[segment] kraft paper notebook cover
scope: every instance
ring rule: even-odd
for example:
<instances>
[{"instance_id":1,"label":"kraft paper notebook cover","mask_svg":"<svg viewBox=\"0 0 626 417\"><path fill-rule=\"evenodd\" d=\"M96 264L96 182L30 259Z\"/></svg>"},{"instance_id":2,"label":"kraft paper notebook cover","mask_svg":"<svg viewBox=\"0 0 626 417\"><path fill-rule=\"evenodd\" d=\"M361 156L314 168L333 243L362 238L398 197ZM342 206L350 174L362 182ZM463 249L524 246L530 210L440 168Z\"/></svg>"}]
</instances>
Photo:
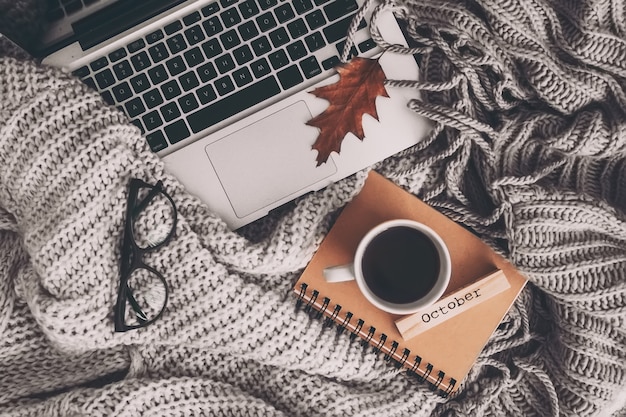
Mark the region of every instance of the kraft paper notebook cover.
<instances>
[{"instance_id":1,"label":"kraft paper notebook cover","mask_svg":"<svg viewBox=\"0 0 626 417\"><path fill-rule=\"evenodd\" d=\"M300 305L307 309L317 310L319 316L335 323L338 328L361 338L398 365L402 366L445 396L455 392L467 374L486 343L524 286L526 279L508 262L496 253L476 236L377 173L372 172L358 196L345 207L293 289ZM429 226L441 236L449 249L452 262L452 274L447 293L466 286L498 269L503 271L510 284L509 289L446 321L408 340L403 340L395 324L402 316L390 314L376 308L365 299L355 282L327 283L321 274L324 268L351 262L359 241L369 229L384 221L398 218L413 219Z\"/></svg>"}]
</instances>

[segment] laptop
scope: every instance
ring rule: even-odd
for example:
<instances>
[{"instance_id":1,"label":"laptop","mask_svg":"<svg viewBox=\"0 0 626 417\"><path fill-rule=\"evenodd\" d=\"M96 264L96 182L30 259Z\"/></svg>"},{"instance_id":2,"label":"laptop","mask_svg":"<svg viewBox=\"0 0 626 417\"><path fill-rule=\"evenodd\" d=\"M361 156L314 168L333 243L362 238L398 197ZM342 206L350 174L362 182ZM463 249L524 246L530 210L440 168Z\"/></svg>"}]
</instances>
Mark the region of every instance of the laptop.
<instances>
[{"instance_id":1,"label":"laptop","mask_svg":"<svg viewBox=\"0 0 626 417\"><path fill-rule=\"evenodd\" d=\"M162 158L168 171L184 184L187 190L201 199L233 229L246 225L295 198L327 186L419 142L431 128L428 121L409 110L406 103L417 95L411 89L387 88L389 98L379 97L376 102L379 120L366 115L363 119L365 138L361 140L350 133L344 139L339 153L333 152L325 163L317 164L317 151L311 148L320 131L305 123L326 109L328 103L310 93L317 86L335 82L340 78L333 68L339 63L348 27L363 0L50 0L49 27L37 52L43 63L63 68L100 93L107 102L123 111L142 132L151 149ZM414 57L384 52L379 59L388 79L417 80L418 70ZM380 53L364 21L356 35L352 55L371 57ZM391 13L381 13L379 27L387 42L406 44L398 23Z\"/></svg>"}]
</instances>

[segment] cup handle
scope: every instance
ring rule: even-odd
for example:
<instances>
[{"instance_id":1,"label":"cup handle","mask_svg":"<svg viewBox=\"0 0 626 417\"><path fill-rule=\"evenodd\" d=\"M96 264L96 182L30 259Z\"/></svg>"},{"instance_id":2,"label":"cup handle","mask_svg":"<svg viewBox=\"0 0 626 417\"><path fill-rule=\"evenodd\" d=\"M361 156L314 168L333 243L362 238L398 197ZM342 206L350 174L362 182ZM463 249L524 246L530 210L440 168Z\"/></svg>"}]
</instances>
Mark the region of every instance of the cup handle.
<instances>
[{"instance_id":1,"label":"cup handle","mask_svg":"<svg viewBox=\"0 0 626 417\"><path fill-rule=\"evenodd\" d=\"M354 280L355 276L354 269L352 264L348 264L342 265L328 267L323 270L323 275L326 281L330 283L342 282Z\"/></svg>"}]
</instances>

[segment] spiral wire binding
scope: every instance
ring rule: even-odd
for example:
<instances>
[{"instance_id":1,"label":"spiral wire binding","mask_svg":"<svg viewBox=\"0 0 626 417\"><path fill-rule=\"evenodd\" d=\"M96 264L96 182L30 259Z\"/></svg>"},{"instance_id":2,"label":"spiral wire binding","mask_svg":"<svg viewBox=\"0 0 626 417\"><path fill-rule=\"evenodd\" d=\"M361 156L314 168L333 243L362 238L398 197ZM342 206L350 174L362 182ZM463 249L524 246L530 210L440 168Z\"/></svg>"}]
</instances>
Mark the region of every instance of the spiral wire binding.
<instances>
[{"instance_id":1,"label":"spiral wire binding","mask_svg":"<svg viewBox=\"0 0 626 417\"><path fill-rule=\"evenodd\" d=\"M349 324L353 316L354 315L350 312L347 312L345 316L344 315L344 319L342 322L337 328L337 333L340 334L344 332L346 328Z\"/></svg>"},{"instance_id":2,"label":"spiral wire binding","mask_svg":"<svg viewBox=\"0 0 626 417\"><path fill-rule=\"evenodd\" d=\"M384 359L384 360L388 362L391 358L392 359L395 354L396 351L399 346L398 342L394 340L393 342L392 340L392 346L390 352L385 354ZM386 340L386 336L385 334L385 338Z\"/></svg>"},{"instance_id":3,"label":"spiral wire binding","mask_svg":"<svg viewBox=\"0 0 626 417\"><path fill-rule=\"evenodd\" d=\"M362 339L361 343L364 347L373 346L374 352L378 354L384 351L384 360L393 363L397 369L410 365L407 370L408 375L414 377L421 383L428 381L434 369L432 363L426 363L425 369L421 367L422 359L419 355L415 355L411 364L409 360L411 355L410 349L404 348L401 356L396 352L401 345L393 339L388 346L388 336L382 332L375 341L376 328L370 325L366 335L363 329L366 325L365 320L357 319L356 324L352 324L354 316L351 312L347 312L340 320L339 315L342 309L341 305L335 305L330 312L331 298L323 297L321 304L317 302L320 293L314 289L308 294L308 287L307 283L302 283L297 296L296 309L302 309L308 313L315 313L314 318L319 319L325 316L323 328L327 328L337 324L337 333L342 333L352 327L349 338L354 341L358 336ZM428 382L431 391L439 390L438 394L445 398L449 397L454 390L457 383L456 379L450 377L445 391L441 386L445 378L445 371L439 371L434 382ZM397 355L401 358L396 359Z\"/></svg>"}]
</instances>

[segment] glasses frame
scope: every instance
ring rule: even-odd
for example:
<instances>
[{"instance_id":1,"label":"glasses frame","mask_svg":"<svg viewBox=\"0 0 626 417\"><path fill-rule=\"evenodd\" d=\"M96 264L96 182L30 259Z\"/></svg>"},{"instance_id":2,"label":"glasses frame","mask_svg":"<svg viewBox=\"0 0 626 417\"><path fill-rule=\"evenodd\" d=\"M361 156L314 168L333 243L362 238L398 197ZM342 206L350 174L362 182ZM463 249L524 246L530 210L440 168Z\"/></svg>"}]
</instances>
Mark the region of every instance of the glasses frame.
<instances>
[{"instance_id":1,"label":"glasses frame","mask_svg":"<svg viewBox=\"0 0 626 417\"><path fill-rule=\"evenodd\" d=\"M175 234L177 223L177 210L173 200L163 189L162 181L158 181L156 185L149 184L139 179L131 178L127 203L123 240L121 252L120 280L114 314L115 332L123 332L148 326L161 317L167 305L169 289L166 281L162 274L152 267L144 263L142 259L144 254L157 250L167 244ZM167 236L156 245L142 248L135 241L133 231L133 221L159 193L166 197L173 209L173 220L171 229ZM144 269L155 275L163 283L165 290L165 299L162 308L156 316L148 320L135 298L131 289L128 285L129 278L137 269ZM141 323L136 325L129 325L124 322L127 301ZM139 191L144 188L148 188L149 192L143 199L138 201Z\"/></svg>"}]
</instances>

